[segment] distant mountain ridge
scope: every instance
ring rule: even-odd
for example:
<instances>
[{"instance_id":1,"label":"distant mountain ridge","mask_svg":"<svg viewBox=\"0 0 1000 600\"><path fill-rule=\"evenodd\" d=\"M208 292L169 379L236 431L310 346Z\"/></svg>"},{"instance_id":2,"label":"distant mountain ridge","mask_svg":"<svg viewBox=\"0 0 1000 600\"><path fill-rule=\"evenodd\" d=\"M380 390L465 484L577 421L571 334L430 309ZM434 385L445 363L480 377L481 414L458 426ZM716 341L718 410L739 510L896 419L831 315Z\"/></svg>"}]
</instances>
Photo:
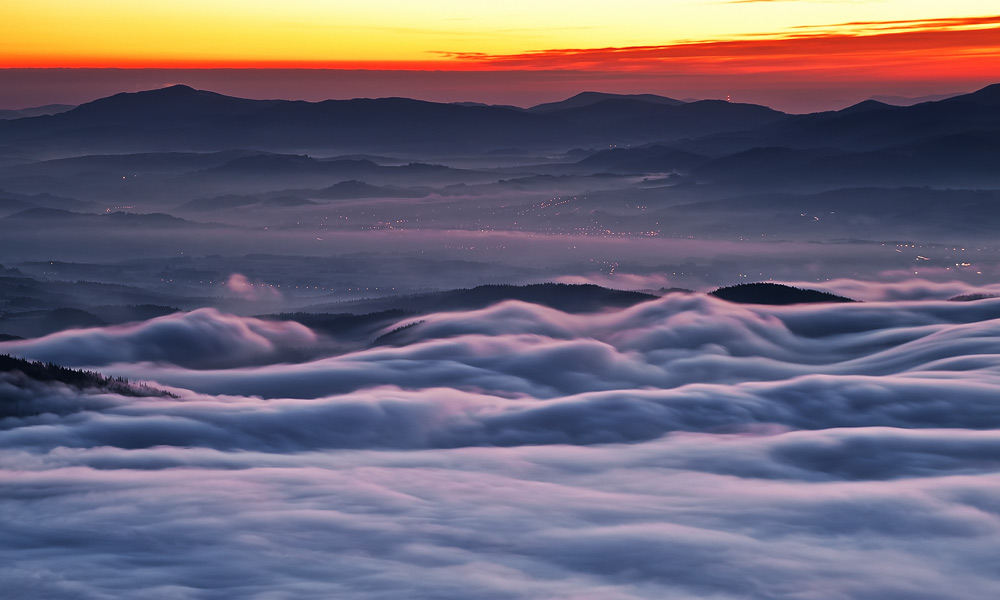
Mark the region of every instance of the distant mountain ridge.
<instances>
[{"instance_id":1,"label":"distant mountain ridge","mask_svg":"<svg viewBox=\"0 0 1000 600\"><path fill-rule=\"evenodd\" d=\"M546 306L567 312L579 313L597 311L613 307L620 308L655 299L657 295L642 292L612 289L590 284L541 283L522 285L505 285L501 284L483 285L470 288L344 302L308 307L308 312L322 312L333 310L338 312L371 313L393 309L402 309L415 314L431 312L480 309L507 300L517 300Z\"/></svg>"},{"instance_id":2,"label":"distant mountain ridge","mask_svg":"<svg viewBox=\"0 0 1000 600\"><path fill-rule=\"evenodd\" d=\"M134 93L122 93L90 102L60 114L0 121L0 146L25 147L38 151L62 149L63 153L212 151L236 148L276 149L307 148L345 149L351 151L440 148L485 150L513 146L553 147L582 143L637 143L756 127L783 119L785 114L765 107L713 101L687 103L651 94L622 95L587 92L561 102L524 109L501 106L435 103L403 98L390 98L319 101L250 100L179 85Z\"/></svg>"},{"instance_id":3,"label":"distant mountain ridge","mask_svg":"<svg viewBox=\"0 0 1000 600\"><path fill-rule=\"evenodd\" d=\"M67 111L73 109L76 105L58 104L51 104L47 105L20 109L0 109L0 120L13 119L54 114Z\"/></svg>"},{"instance_id":4,"label":"distant mountain ridge","mask_svg":"<svg viewBox=\"0 0 1000 600\"><path fill-rule=\"evenodd\" d=\"M163 163L160 173L181 172L185 166L204 166L196 181L236 176L247 182L268 177L285 177L279 184L287 188L324 187L337 180L359 179L373 185L424 182L416 175L430 176L435 166L414 164L387 167L362 158L367 154L435 153L485 155L503 148L519 148L541 153L563 153L574 148L602 148L563 172L608 172L620 174L675 173L691 177L688 182L756 186L778 181L816 186L817 191L845 181L868 186L908 185L991 186L1000 183L1000 171L992 167L1000 160L1000 83L970 93L904 107L868 100L840 110L793 116L761 106L716 100L682 101L658 95L584 92L562 101L542 104L527 109L470 103L445 104L401 98L330 100L319 102L242 99L180 85L102 98L59 114L0 121L0 154L54 158L85 154L93 157L8 166L0 170L15 177L58 168L62 172ZM35 203L24 198L8 198L1 210L11 213ZM318 160L310 156L339 155L338 159ZM245 193L236 188L219 193ZM142 153L127 159L123 153Z\"/></svg>"},{"instance_id":5,"label":"distant mountain ridge","mask_svg":"<svg viewBox=\"0 0 1000 600\"><path fill-rule=\"evenodd\" d=\"M793 147L797 148L831 146L847 150L876 150L929 138L968 133L995 132L1000 131L1000 84L994 84L971 93L907 106L894 106L870 100L841 110L794 116L761 130L756 142L765 141L768 145Z\"/></svg>"}]
</instances>

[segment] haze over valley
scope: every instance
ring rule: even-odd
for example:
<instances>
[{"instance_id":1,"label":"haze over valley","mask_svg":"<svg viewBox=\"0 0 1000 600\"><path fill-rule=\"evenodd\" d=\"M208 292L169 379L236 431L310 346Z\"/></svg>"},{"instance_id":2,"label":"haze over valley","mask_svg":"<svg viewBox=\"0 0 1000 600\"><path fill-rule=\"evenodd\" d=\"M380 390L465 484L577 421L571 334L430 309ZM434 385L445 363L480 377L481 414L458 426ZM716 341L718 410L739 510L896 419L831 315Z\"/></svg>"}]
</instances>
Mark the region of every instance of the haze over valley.
<instances>
[{"instance_id":1,"label":"haze over valley","mask_svg":"<svg viewBox=\"0 0 1000 600\"><path fill-rule=\"evenodd\" d=\"M998 88L905 107L871 101L829 113L789 115L758 106L713 101L683 102L659 96L621 96L591 93L532 108L439 104L398 99L321 102L250 101L176 86L102 99L58 114L0 121L0 251L6 268L55 281L129 285L144 288L147 300L191 308L207 304L252 313L254 301L289 310L344 300L499 283L592 282L630 289L684 288L702 291L746 281L800 281L820 285L841 278L889 281L917 278L989 286L999 255L992 228L997 206Z\"/></svg>"}]
</instances>

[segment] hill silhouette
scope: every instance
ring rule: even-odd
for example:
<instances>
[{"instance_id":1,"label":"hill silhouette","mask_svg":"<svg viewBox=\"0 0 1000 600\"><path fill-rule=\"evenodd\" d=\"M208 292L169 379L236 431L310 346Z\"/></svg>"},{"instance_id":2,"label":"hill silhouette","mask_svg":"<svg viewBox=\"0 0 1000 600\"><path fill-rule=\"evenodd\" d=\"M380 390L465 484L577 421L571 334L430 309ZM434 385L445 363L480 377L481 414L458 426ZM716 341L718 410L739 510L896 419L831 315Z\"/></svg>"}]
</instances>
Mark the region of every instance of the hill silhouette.
<instances>
[{"instance_id":1,"label":"hill silhouette","mask_svg":"<svg viewBox=\"0 0 1000 600\"><path fill-rule=\"evenodd\" d=\"M529 110L501 106L435 103L403 98L332 100L317 102L242 99L180 85L160 89L119 94L90 102L59 114L0 121L0 146L17 147L67 155L105 151L128 152L204 151L236 148L295 149L403 150L408 149L488 150L504 147L561 147L568 143L604 142L611 136L622 144L753 128L782 119L787 115L765 107L714 101L686 103L659 96L586 93L563 102Z\"/></svg>"},{"instance_id":2,"label":"hill silhouette","mask_svg":"<svg viewBox=\"0 0 1000 600\"><path fill-rule=\"evenodd\" d=\"M782 284L762 282L758 283L749 283L720 288L709 294L713 296L731 302L745 304L783 305L814 303L839 303L856 302L855 300L829 293L816 290L799 288Z\"/></svg>"},{"instance_id":3,"label":"hill silhouette","mask_svg":"<svg viewBox=\"0 0 1000 600\"><path fill-rule=\"evenodd\" d=\"M342 312L373 312L400 309L412 314L446 311L479 309L507 300L519 300L575 313L594 312L613 307L626 307L660 297L649 293L611 289L591 284L574 284L543 283L523 285L484 285L471 288L345 302L309 307L310 313L333 309Z\"/></svg>"},{"instance_id":4,"label":"hill silhouette","mask_svg":"<svg viewBox=\"0 0 1000 600\"><path fill-rule=\"evenodd\" d=\"M709 161L708 157L667 146L657 144L633 148L615 148L601 151L581 160L576 163L579 167L590 170L600 170L617 173L657 173L675 171L688 171Z\"/></svg>"},{"instance_id":5,"label":"hill silhouette","mask_svg":"<svg viewBox=\"0 0 1000 600\"><path fill-rule=\"evenodd\" d=\"M613 97L588 104L560 109L543 113L572 125L573 130L612 139L617 138L621 141L668 140L753 129L782 120L787 115L763 106L708 100L689 103L669 104L648 102L628 97Z\"/></svg>"},{"instance_id":6,"label":"hill silhouette","mask_svg":"<svg viewBox=\"0 0 1000 600\"><path fill-rule=\"evenodd\" d=\"M909 106L895 106L868 101L842 110L790 117L761 131L759 139L770 145L786 146L795 148L832 146L847 150L873 150L915 142L921 140L958 134L1000 131L1000 84L995 84L974 92L936 101L925 102Z\"/></svg>"},{"instance_id":7,"label":"hill silhouette","mask_svg":"<svg viewBox=\"0 0 1000 600\"><path fill-rule=\"evenodd\" d=\"M685 102L663 96L652 94L615 94L589 91L585 91L561 101L540 104L528 108L528 112L543 113L552 112L588 106L607 100L617 99L632 100L653 104L661 104L675 106L683 104Z\"/></svg>"},{"instance_id":8,"label":"hill silhouette","mask_svg":"<svg viewBox=\"0 0 1000 600\"><path fill-rule=\"evenodd\" d=\"M643 144L701 138L729 153L754 147L822 148L831 147L849 151L870 151L951 135L1000 131L1000 83L968 94L901 107L868 100L842 110L792 116L763 106L714 100L684 102L651 94L626 95L585 92L562 101L543 104L526 109L471 103L436 103L403 98L332 100L317 102L242 99L180 85L107 97L55 114L0 121L0 146L67 155L113 150L130 152L207 151L240 148L265 150L344 149L350 152L423 150L488 151L500 148L564 148L582 144ZM696 145L678 149L703 154Z\"/></svg>"}]
</instances>

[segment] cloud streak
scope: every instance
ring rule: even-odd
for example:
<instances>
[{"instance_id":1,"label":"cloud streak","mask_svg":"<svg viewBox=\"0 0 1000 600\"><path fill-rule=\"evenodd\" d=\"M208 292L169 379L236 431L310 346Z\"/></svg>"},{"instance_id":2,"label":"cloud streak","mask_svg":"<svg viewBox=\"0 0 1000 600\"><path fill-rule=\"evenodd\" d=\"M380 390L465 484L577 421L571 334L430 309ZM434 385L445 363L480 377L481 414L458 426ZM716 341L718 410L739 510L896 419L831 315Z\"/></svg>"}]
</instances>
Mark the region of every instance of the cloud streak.
<instances>
[{"instance_id":1,"label":"cloud streak","mask_svg":"<svg viewBox=\"0 0 1000 600\"><path fill-rule=\"evenodd\" d=\"M441 54L462 64L473 64L492 69L566 69L640 72L653 70L678 76L734 75L763 77L796 76L801 84L810 79L849 78L855 81L863 72L865 77L894 80L916 77L920 71L923 79L966 77L996 77L996 69L984 58L997 54L1000 16L876 22L857 22L826 26L811 26L784 33L755 35L731 39L700 40L662 45L589 48L553 49L513 54L493 54L450 52Z\"/></svg>"}]
</instances>

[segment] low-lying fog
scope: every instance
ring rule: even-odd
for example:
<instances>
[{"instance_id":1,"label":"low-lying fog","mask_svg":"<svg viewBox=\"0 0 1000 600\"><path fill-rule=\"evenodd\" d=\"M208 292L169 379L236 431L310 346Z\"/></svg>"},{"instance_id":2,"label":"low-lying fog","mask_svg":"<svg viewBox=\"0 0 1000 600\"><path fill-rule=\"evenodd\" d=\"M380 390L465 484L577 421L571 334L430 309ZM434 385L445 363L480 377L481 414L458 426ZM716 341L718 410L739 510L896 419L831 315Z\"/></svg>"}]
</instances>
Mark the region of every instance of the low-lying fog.
<instances>
[{"instance_id":1,"label":"low-lying fog","mask_svg":"<svg viewBox=\"0 0 1000 600\"><path fill-rule=\"evenodd\" d=\"M125 326L68 331L33 340L0 343L0 352L93 369L163 388L174 396L131 398L54 383L21 384L14 373L0 374L0 391L13 414L0 421L1 579L12 596L100 599L125 594L154 598L288 597L565 598L773 598L806 597L841 598L994 598L1000 591L994 558L1000 521L998 457L1000 300L954 302L925 300L781 307L741 306L699 294L675 294L601 314L570 314L533 304L509 301L483 310L430 314L389 324L391 342L347 351L336 334L319 334L295 322L257 320L203 309Z\"/></svg>"}]
</instances>

